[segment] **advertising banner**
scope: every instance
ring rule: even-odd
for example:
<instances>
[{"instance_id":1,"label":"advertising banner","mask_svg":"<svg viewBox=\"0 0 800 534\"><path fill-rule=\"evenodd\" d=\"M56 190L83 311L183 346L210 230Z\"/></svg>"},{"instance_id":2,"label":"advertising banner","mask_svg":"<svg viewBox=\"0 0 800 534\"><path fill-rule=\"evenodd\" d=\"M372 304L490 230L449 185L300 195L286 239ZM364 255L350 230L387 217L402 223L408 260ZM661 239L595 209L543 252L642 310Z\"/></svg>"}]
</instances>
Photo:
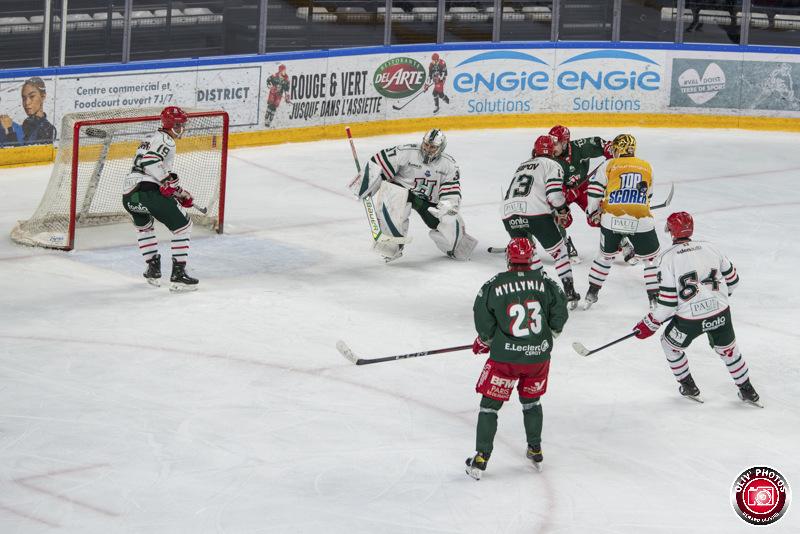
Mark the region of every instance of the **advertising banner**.
<instances>
[{"instance_id":1,"label":"advertising banner","mask_svg":"<svg viewBox=\"0 0 800 534\"><path fill-rule=\"evenodd\" d=\"M786 61L750 61L715 59L695 59L673 58L672 80L669 106L687 108L719 108L737 110L760 110L794 112L800 111L800 65Z\"/></svg>"},{"instance_id":2,"label":"advertising banner","mask_svg":"<svg viewBox=\"0 0 800 534\"><path fill-rule=\"evenodd\" d=\"M55 116L55 80L51 77L42 78L36 76L23 79L0 80L0 147L22 146L40 144L50 144L55 140L57 132Z\"/></svg>"}]
</instances>

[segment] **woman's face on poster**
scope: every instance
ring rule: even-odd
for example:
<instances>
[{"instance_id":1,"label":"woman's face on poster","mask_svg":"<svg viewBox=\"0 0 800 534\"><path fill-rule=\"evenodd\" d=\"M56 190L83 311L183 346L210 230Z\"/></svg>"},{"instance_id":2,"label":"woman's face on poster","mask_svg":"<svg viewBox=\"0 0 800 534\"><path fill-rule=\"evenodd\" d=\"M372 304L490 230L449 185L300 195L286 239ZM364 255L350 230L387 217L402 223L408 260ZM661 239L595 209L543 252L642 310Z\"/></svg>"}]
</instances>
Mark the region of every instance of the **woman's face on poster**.
<instances>
[{"instance_id":1,"label":"woman's face on poster","mask_svg":"<svg viewBox=\"0 0 800 534\"><path fill-rule=\"evenodd\" d=\"M42 91L32 84L24 84L21 92L22 100L22 105L25 112L28 116L36 115L41 116L43 112L43 103L45 95Z\"/></svg>"}]
</instances>

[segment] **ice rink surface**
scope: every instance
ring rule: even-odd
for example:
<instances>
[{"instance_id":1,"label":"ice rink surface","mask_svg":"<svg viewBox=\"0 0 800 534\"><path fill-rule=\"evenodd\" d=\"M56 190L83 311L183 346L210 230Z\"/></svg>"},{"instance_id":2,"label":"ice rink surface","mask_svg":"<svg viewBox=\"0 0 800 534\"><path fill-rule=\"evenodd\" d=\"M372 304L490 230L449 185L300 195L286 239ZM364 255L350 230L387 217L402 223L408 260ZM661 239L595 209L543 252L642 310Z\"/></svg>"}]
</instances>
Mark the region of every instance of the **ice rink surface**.
<instances>
[{"instance_id":1,"label":"ice rink surface","mask_svg":"<svg viewBox=\"0 0 800 534\"><path fill-rule=\"evenodd\" d=\"M344 188L355 172L346 140L234 150L230 153L226 234L194 231L188 271L200 279L200 291L181 295L146 285L132 225L79 230L74 253L32 249L13 244L7 235L16 220L31 216L50 178L48 166L1 171L0 310L0 533L254 533L721 534L761 531L739 520L730 507L732 481L747 467L763 464L778 469L800 492L800 339L798 303L800 134L637 129L638 155L653 163L657 203L675 182L673 206L655 213L663 249L663 221L671 211L688 210L695 216L696 238L714 241L734 262L742 279L731 307L738 340L765 409L742 405L725 367L703 338L687 350L693 374L707 402L702 405L680 398L656 336L643 341L633 339L585 359L569 348L576 339L593 348L626 333L648 311L640 267L616 262L594 308L574 311L555 347L544 408L544 472L538 473L524 460L525 440L519 403L515 397L502 408L493 457L481 482L465 476L462 462L473 451L479 399L473 388L485 360L466 351L357 367L336 352L336 339L344 339L360 357L374 357L466 344L473 340L472 303L480 284L505 267L503 257L485 252L508 241L500 221L499 200L518 163L527 158L538 131L522 130L448 132L448 151L461 165L466 229L480 241L472 261L459 263L442 256L413 212L410 243L404 258L386 266L372 251L363 207ZM584 262L575 267L577 289L583 296L599 236L576 211L571 232ZM362 160L384 146L418 140L420 134L360 139L353 131ZM800 503L795 502L780 521L762 531L800 533ZM594 134L612 138L618 130L573 128L573 139ZM161 253L169 261L167 233L161 233Z\"/></svg>"}]
</instances>

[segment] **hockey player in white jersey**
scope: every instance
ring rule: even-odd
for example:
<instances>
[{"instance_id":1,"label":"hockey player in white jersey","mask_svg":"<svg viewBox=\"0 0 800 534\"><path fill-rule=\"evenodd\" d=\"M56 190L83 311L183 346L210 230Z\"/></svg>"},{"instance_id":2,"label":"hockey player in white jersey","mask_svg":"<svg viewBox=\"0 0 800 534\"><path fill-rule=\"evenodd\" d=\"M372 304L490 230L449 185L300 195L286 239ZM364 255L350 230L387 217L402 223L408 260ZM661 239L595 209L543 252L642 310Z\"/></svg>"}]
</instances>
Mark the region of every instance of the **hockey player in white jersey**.
<instances>
[{"instance_id":1,"label":"hockey player in white jersey","mask_svg":"<svg viewBox=\"0 0 800 534\"><path fill-rule=\"evenodd\" d=\"M188 275L185 269L189 251L192 222L185 210L193 206L193 196L181 186L178 176L173 171L176 148L175 140L182 136L188 117L179 107L170 106L163 109L161 116L162 127L144 139L137 150L131 171L125 179L123 187L123 205L132 217L138 236L138 245L147 265L144 276L151 285L160 286L161 265L154 225L155 220L162 222L172 233L171 246L172 258L171 291L184 291L197 289L198 280Z\"/></svg>"},{"instance_id":2,"label":"hockey player in white jersey","mask_svg":"<svg viewBox=\"0 0 800 534\"><path fill-rule=\"evenodd\" d=\"M572 268L569 260L567 246L559 231L558 225L567 228L573 221L564 195L563 184L564 177L562 165L553 159L556 140L553 136L545 135L537 137L532 153L532 157L519 165L504 198L503 207L503 223L511 238L522 237L538 240L550 256L554 259L556 272L562 283L570 311L576 308L581 296L574 289Z\"/></svg>"},{"instance_id":3,"label":"hockey player in white jersey","mask_svg":"<svg viewBox=\"0 0 800 534\"><path fill-rule=\"evenodd\" d=\"M448 256L458 260L468 260L478 242L466 233L464 222L459 212L461 200L461 190L459 169L454 159L445 153L446 139L444 132L433 128L424 135L421 143L401 145L381 150L370 159L359 176L351 183L350 188L359 199L374 195L376 214L382 231L385 235L399 238L407 236L411 210L416 211L430 230L429 235L439 249ZM389 241L376 241L374 248L388 263L402 256L404 245Z\"/></svg>"},{"instance_id":4,"label":"hockey player in white jersey","mask_svg":"<svg viewBox=\"0 0 800 534\"><path fill-rule=\"evenodd\" d=\"M732 263L710 243L690 240L693 233L693 219L688 212L676 212L669 216L666 223L666 231L672 235L673 245L661 255L659 271L660 285L656 309L645 316L634 328L637 338L644 339L655 333L664 321L671 319L660 339L669 366L680 385L679 392L686 397L701 402L699 389L692 378L685 350L695 338L705 333L739 389L739 398L748 403L759 406L759 396L750 382L748 366L738 348L732 323L728 299L740 280Z\"/></svg>"}]
</instances>

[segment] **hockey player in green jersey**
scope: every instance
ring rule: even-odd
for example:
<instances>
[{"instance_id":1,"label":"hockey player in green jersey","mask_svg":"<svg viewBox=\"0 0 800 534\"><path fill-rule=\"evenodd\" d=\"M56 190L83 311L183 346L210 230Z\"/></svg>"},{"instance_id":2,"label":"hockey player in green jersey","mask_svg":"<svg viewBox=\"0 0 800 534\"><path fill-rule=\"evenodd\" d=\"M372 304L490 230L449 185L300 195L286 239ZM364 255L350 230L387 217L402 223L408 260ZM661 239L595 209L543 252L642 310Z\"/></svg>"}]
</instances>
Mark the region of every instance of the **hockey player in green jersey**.
<instances>
[{"instance_id":1,"label":"hockey player in green jersey","mask_svg":"<svg viewBox=\"0 0 800 534\"><path fill-rule=\"evenodd\" d=\"M588 202L587 189L588 189L591 159L603 157L607 160L613 157L611 150L611 142L597 136L571 140L571 131L566 127L558 124L550 129L549 134L556 138L555 149L555 160L561 164L564 172L564 193L567 205L578 204L585 213ZM570 237L563 232L567 244L569 256L572 261L576 262L578 255ZM626 262L634 258L633 248L627 240L621 244ZM596 227L595 223L587 219L588 225Z\"/></svg>"},{"instance_id":2,"label":"hockey player in green jersey","mask_svg":"<svg viewBox=\"0 0 800 534\"><path fill-rule=\"evenodd\" d=\"M526 456L539 471L542 463L541 435L543 418L540 397L546 392L551 350L554 338L560 334L568 318L566 299L560 288L539 269L530 269L534 259L533 243L526 238L513 238L506 249L508 271L500 273L484 284L476 297L473 309L475 326L478 333L472 348L474 354L490 354L476 385L476 391L482 395L477 425L476 452L466 460L466 474L479 480L491 455L497 427L498 413L504 402L509 400L516 382L523 411L523 418L528 445Z\"/></svg>"}]
</instances>

